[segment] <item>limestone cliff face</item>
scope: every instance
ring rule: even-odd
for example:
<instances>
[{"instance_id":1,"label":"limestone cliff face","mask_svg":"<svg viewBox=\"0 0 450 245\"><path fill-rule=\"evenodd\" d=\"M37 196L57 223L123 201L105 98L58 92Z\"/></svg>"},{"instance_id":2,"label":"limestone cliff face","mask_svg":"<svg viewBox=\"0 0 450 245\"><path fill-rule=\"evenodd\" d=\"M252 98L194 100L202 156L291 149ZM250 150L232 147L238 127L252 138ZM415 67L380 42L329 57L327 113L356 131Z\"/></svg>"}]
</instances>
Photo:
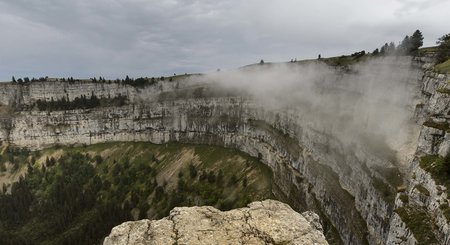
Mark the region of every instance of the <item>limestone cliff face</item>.
<instances>
[{"instance_id":1,"label":"limestone cliff face","mask_svg":"<svg viewBox=\"0 0 450 245\"><path fill-rule=\"evenodd\" d=\"M104 245L113 245L150 244L155 245L178 244L212 244L216 245L225 244L295 244L300 245L319 244L328 244L321 231L321 227L316 214L309 212L302 214L297 213L287 205L278 201L266 200L266 201L250 203L247 208L243 208L222 212L212 207L189 207L175 208L171 211L169 216L160 220L143 220L131 222L127 222L113 228L110 235L104 239Z\"/></svg>"},{"instance_id":2,"label":"limestone cliff face","mask_svg":"<svg viewBox=\"0 0 450 245\"><path fill-rule=\"evenodd\" d=\"M87 110L49 112L23 111L11 118L8 127L4 127L2 139L16 145L38 148L53 144L63 144L82 143L89 144L108 141L149 141L155 143L174 141L189 143L212 144L233 147L259 158L273 169L275 176L276 194L290 203L300 210L312 209L325 215L337 229L346 243L360 244L365 240L366 232L370 226L370 236L382 242L387 223L384 219L392 208L380 196L382 195L370 184L371 172L358 163L368 161L368 153L361 149L353 155L345 155L345 151L339 141L314 129L294 124L295 113L276 113L264 110L248 99L233 97L220 98L195 99L155 102L148 102L144 104L134 104L118 108L112 107ZM381 164L391 165L387 161L379 160ZM378 165L372 160L369 164ZM359 165L350 167L354 162Z\"/></svg>"},{"instance_id":3,"label":"limestone cliff face","mask_svg":"<svg viewBox=\"0 0 450 245\"><path fill-rule=\"evenodd\" d=\"M423 238L417 231L414 235L414 230L410 221L406 220L402 220L399 216L401 210L414 210L414 212L409 212L411 216L417 215L417 209L421 214L420 219L430 223L430 227L426 232L436 239L432 242L426 242L429 244L450 244L450 224L449 216L445 217L445 207L448 207L449 199L447 188L434 179L431 174L423 169L420 165L420 158L424 156L435 155L439 155L443 157L450 153L450 137L448 127L450 109L449 84L450 79L449 75L435 73L429 66L430 62L423 59L425 72L423 76L421 89L422 93L422 97L416 108L416 118L421 128L420 135L418 139L418 146L414 158L410 163L407 173L407 181L406 188L397 194L395 205L396 212L392 215L390 224L391 228L388 237L388 243L397 244L424 244Z\"/></svg>"},{"instance_id":4,"label":"limestone cliff face","mask_svg":"<svg viewBox=\"0 0 450 245\"><path fill-rule=\"evenodd\" d=\"M389 241L399 240L414 241L412 234L395 212L400 202L395 187L402 183L400 171L406 171L406 180L415 172L417 181L422 181L431 194L422 205L436 208L443 193L431 191L436 185L418 166L417 159L402 170L390 158L373 151L370 146L344 144L337 138L314 125L297 123L299 115L294 109L275 111L265 108L249 97L232 95L192 96L191 92L205 85L179 82L160 81L151 86L140 88L113 83L68 82L38 82L25 85L0 84L0 103L6 106L25 108L12 113L0 115L0 140L20 147L40 148L54 144L90 144L109 141L148 141L160 144L171 141L218 145L235 148L258 158L272 168L275 176L274 194L298 210L315 210L326 224L325 231L333 230L330 225L334 226L345 244L383 244ZM102 107L84 110L42 112L30 108L37 99L48 100L66 97L70 100L81 95L89 96L93 94L104 98L126 95L129 103L121 107ZM417 109L417 117L420 125L429 115L439 112L444 116L435 120L445 120L449 108L447 95L434 92L440 86L447 86L445 77L427 71L422 78L424 95L422 104ZM419 141L418 152L445 152L449 145L446 132L436 142L434 128L423 127ZM448 241L448 223L441 214L438 221L444 241ZM406 192L414 194L414 183L408 183Z\"/></svg>"}]
</instances>

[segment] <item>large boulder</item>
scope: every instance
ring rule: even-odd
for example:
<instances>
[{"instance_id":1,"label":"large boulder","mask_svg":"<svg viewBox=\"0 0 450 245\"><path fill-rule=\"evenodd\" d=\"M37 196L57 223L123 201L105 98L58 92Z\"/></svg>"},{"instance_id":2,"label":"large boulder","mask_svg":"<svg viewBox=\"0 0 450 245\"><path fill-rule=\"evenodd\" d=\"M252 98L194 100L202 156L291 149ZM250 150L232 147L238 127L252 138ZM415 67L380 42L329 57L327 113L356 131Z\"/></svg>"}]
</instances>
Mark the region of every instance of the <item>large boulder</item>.
<instances>
[{"instance_id":1,"label":"large boulder","mask_svg":"<svg viewBox=\"0 0 450 245\"><path fill-rule=\"evenodd\" d=\"M168 217L158 220L145 220L126 222L113 228L110 235L104 239L104 245L123 244L149 244L153 245L180 244L273 244L327 244L321 228L317 214L310 212L302 214L296 212L286 204L272 200L252 202L248 207L223 212L211 206L195 207L178 207L173 209Z\"/></svg>"}]
</instances>

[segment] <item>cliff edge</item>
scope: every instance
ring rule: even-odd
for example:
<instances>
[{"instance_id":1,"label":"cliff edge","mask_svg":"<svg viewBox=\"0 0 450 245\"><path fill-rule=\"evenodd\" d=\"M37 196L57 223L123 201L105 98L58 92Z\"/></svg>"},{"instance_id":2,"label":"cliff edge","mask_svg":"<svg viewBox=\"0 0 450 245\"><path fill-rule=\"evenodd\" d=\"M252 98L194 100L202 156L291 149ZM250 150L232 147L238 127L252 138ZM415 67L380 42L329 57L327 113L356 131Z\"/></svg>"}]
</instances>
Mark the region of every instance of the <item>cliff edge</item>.
<instances>
[{"instance_id":1,"label":"cliff edge","mask_svg":"<svg viewBox=\"0 0 450 245\"><path fill-rule=\"evenodd\" d=\"M227 244L328 244L323 234L318 215L311 212L297 213L286 204L272 200L267 200L250 203L247 207L224 212L209 206L197 207L178 207L173 209L168 217L158 220L150 220L146 219L138 221L126 222L113 228L110 235L104 239L104 245L123 244Z\"/></svg>"}]
</instances>

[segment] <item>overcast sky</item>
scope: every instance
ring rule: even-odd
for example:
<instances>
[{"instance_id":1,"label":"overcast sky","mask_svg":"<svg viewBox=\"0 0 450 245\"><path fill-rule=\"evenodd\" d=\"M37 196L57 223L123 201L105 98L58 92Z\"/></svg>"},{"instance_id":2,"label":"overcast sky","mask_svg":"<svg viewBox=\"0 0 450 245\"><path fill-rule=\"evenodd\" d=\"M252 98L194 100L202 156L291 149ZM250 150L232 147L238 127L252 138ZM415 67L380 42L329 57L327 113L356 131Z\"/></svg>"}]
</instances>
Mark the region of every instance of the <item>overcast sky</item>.
<instances>
[{"instance_id":1,"label":"overcast sky","mask_svg":"<svg viewBox=\"0 0 450 245\"><path fill-rule=\"evenodd\" d=\"M10 80L13 75L17 77L62 76L84 77L103 76L107 78L169 75L175 73L209 72L218 69L232 69L264 59L266 61L286 61L292 59L316 58L319 53L324 57L346 54L362 50L370 51L390 41L397 43L417 29L421 30L425 38L425 46L434 45L437 38L450 32L450 0L318 0L314 1L298 0L98 0L0 0L0 80Z\"/></svg>"}]
</instances>

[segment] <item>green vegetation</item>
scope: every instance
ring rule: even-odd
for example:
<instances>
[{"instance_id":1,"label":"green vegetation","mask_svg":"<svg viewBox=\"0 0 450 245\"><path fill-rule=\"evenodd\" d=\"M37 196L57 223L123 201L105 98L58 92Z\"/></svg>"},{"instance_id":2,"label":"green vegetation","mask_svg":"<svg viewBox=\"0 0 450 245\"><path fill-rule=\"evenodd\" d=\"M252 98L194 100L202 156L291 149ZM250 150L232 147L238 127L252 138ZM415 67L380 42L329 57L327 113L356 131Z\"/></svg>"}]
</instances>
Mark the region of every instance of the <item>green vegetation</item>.
<instances>
[{"instance_id":1,"label":"green vegetation","mask_svg":"<svg viewBox=\"0 0 450 245\"><path fill-rule=\"evenodd\" d=\"M370 56L364 51L360 51L362 52L357 52L351 55L343 55L338 57L322 58L320 60L331 66L347 66L355 64L359 62L367 60Z\"/></svg>"},{"instance_id":2,"label":"green vegetation","mask_svg":"<svg viewBox=\"0 0 450 245\"><path fill-rule=\"evenodd\" d=\"M254 158L230 149L200 145L167 144L163 145L156 145L148 143L108 143L78 147L54 147L34 153L26 152L14 153L15 159L29 165L26 176L0 192L0 244L98 244L111 228L127 220L145 218L159 218L167 215L174 206L210 205L225 210L244 206L252 201L273 198L271 191L272 174L269 168ZM6 150L1 159L9 158Z\"/></svg>"},{"instance_id":3,"label":"green vegetation","mask_svg":"<svg viewBox=\"0 0 450 245\"><path fill-rule=\"evenodd\" d=\"M421 54L426 51L419 51L419 49L423 44L423 36L420 30L416 30L411 36L405 36L405 37L398 47L396 47L394 42L386 43L380 48L376 48L371 54L364 51L356 52L350 55L344 55L337 57L323 58L319 56L319 60L323 61L327 64L331 66L348 66L353 65L359 62L364 61L374 56L379 56L402 55L417 55Z\"/></svg>"},{"instance_id":4,"label":"green vegetation","mask_svg":"<svg viewBox=\"0 0 450 245\"><path fill-rule=\"evenodd\" d=\"M388 167L390 168L384 167L375 167L374 169L382 176L383 176L385 180L392 188L396 188L403 185L403 176L399 169L396 167Z\"/></svg>"},{"instance_id":5,"label":"green vegetation","mask_svg":"<svg viewBox=\"0 0 450 245\"><path fill-rule=\"evenodd\" d=\"M390 44L386 43L380 48L380 50L379 54L382 55L391 55L395 54L396 48L395 43L393 42L388 43Z\"/></svg>"},{"instance_id":6,"label":"green vegetation","mask_svg":"<svg viewBox=\"0 0 450 245\"><path fill-rule=\"evenodd\" d=\"M400 43L396 48L396 46L394 42L386 43L379 49L375 49L373 53L371 54L375 56L380 55L420 55L421 53L419 49L423 44L423 40L424 38L421 31L420 30L416 30L411 36L407 35L405 37Z\"/></svg>"},{"instance_id":7,"label":"green vegetation","mask_svg":"<svg viewBox=\"0 0 450 245\"><path fill-rule=\"evenodd\" d=\"M444 202L446 203L440 205L439 207L442 211L443 212L445 217L446 217L447 221L450 221L450 208L448 202Z\"/></svg>"},{"instance_id":8,"label":"green vegetation","mask_svg":"<svg viewBox=\"0 0 450 245\"><path fill-rule=\"evenodd\" d=\"M107 187L95 172L94 168L89 162L89 157L79 154L65 154L58 161L58 166L50 168L30 168L26 178L22 178L12 185L10 194L3 193L0 197L0 238L1 244L35 244L39 243L52 244L91 244L100 239L97 234L106 234L113 225L129 218L126 208L120 207L120 203L113 199L108 199L101 196L101 191L108 191Z\"/></svg>"},{"instance_id":9,"label":"green vegetation","mask_svg":"<svg viewBox=\"0 0 450 245\"><path fill-rule=\"evenodd\" d=\"M437 91L437 92L445 94L450 94L450 89L446 88L439 88L435 90ZM450 66L450 61L449 64Z\"/></svg>"},{"instance_id":10,"label":"green vegetation","mask_svg":"<svg viewBox=\"0 0 450 245\"><path fill-rule=\"evenodd\" d=\"M395 200L396 193L395 189L391 186L387 184L383 181L382 180L375 177L373 177L373 184L375 188L381 195L381 196L384 200L385 201L390 204L393 204Z\"/></svg>"},{"instance_id":11,"label":"green vegetation","mask_svg":"<svg viewBox=\"0 0 450 245\"><path fill-rule=\"evenodd\" d=\"M445 156L447 157L442 157L438 155L426 155L420 158L420 167L430 173L432 177L436 182L438 184L446 186L447 190L447 194L450 195L450 155Z\"/></svg>"},{"instance_id":12,"label":"green vegetation","mask_svg":"<svg viewBox=\"0 0 450 245\"><path fill-rule=\"evenodd\" d=\"M424 127L425 126L434 128L442 130L447 132L450 131L450 124L447 122L446 121L442 122L436 122L431 119L430 119L423 123Z\"/></svg>"},{"instance_id":13,"label":"green vegetation","mask_svg":"<svg viewBox=\"0 0 450 245\"><path fill-rule=\"evenodd\" d=\"M407 194L401 193L399 197L401 201L405 204L407 204L409 201L409 196Z\"/></svg>"},{"instance_id":14,"label":"green vegetation","mask_svg":"<svg viewBox=\"0 0 450 245\"><path fill-rule=\"evenodd\" d=\"M437 44L438 44L436 57L437 61L437 64L445 62L449 60L450 58L450 33L443 36L438 39Z\"/></svg>"},{"instance_id":15,"label":"green vegetation","mask_svg":"<svg viewBox=\"0 0 450 245\"><path fill-rule=\"evenodd\" d=\"M25 77L16 79L13 75L11 81L13 84L24 85L29 85L30 83L45 82L66 82L66 80L69 84L80 83L109 83L107 84L116 83L120 84L129 85L138 88L143 88L143 87L155 85L159 81L164 81L166 80L171 81L175 81L187 78L187 77L201 75L200 73L190 74L185 73L185 74L178 75L174 74L173 76L165 77L164 76L158 77L150 77L152 78L147 77L131 78L127 75L125 79L120 79L110 80L100 76L98 79L96 77L88 79L74 79L73 77L63 78L49 78L48 76L44 77L36 78L31 78Z\"/></svg>"},{"instance_id":16,"label":"green vegetation","mask_svg":"<svg viewBox=\"0 0 450 245\"><path fill-rule=\"evenodd\" d=\"M440 73L450 73L450 59L448 59L448 60L442 63L438 64L435 66L435 70Z\"/></svg>"},{"instance_id":17,"label":"green vegetation","mask_svg":"<svg viewBox=\"0 0 450 245\"><path fill-rule=\"evenodd\" d=\"M450 73L450 33L439 38L437 42L438 46L433 48L434 53L435 51L436 59L436 64L434 68L435 71L439 73Z\"/></svg>"},{"instance_id":18,"label":"green vegetation","mask_svg":"<svg viewBox=\"0 0 450 245\"><path fill-rule=\"evenodd\" d=\"M420 30L416 30L410 37L407 35L400 44L397 48L397 53L408 55L417 55L418 53L419 48L423 45L423 36Z\"/></svg>"},{"instance_id":19,"label":"green vegetation","mask_svg":"<svg viewBox=\"0 0 450 245\"><path fill-rule=\"evenodd\" d=\"M427 189L423 186L419 184L416 184L414 188L418 190L421 193L426 196L430 196L430 193L428 189Z\"/></svg>"},{"instance_id":20,"label":"green vegetation","mask_svg":"<svg viewBox=\"0 0 450 245\"><path fill-rule=\"evenodd\" d=\"M438 242L432 231L433 231L433 224L432 220L428 217L427 213L419 208L415 207L404 206L396 209L395 212L399 215L403 222L404 222L414 235L418 242L417 244L427 245L430 244L438 244Z\"/></svg>"},{"instance_id":21,"label":"green vegetation","mask_svg":"<svg viewBox=\"0 0 450 245\"><path fill-rule=\"evenodd\" d=\"M28 158L30 158L30 161L33 161L39 153L32 153L31 155L29 149L23 148L9 147L5 147L0 155L0 173L4 171L6 171L6 163L8 163L13 166L12 167L12 171L14 172L18 170L21 166L24 163L28 161Z\"/></svg>"},{"instance_id":22,"label":"green vegetation","mask_svg":"<svg viewBox=\"0 0 450 245\"><path fill-rule=\"evenodd\" d=\"M430 47L424 47L419 49L418 52L418 56L433 55L437 52L437 46L434 46Z\"/></svg>"},{"instance_id":23,"label":"green vegetation","mask_svg":"<svg viewBox=\"0 0 450 245\"><path fill-rule=\"evenodd\" d=\"M143 78L143 77L135 79L130 79L127 75L124 81L123 79L120 83L130 85L136 87L142 87L154 85L157 81L154 77L150 78ZM164 80L166 78L162 77L161 76L160 80Z\"/></svg>"},{"instance_id":24,"label":"green vegetation","mask_svg":"<svg viewBox=\"0 0 450 245\"><path fill-rule=\"evenodd\" d=\"M84 94L80 97L76 97L75 99L71 101L67 98L64 97L55 101L52 97L50 101L43 101L39 99L36 102L36 107L41 111L50 111L65 110L84 109L88 109L97 107L102 106L121 106L125 105L127 100L127 96L123 96L119 94L118 96L111 98L110 97L106 98L99 98L92 93L88 99Z\"/></svg>"}]
</instances>

